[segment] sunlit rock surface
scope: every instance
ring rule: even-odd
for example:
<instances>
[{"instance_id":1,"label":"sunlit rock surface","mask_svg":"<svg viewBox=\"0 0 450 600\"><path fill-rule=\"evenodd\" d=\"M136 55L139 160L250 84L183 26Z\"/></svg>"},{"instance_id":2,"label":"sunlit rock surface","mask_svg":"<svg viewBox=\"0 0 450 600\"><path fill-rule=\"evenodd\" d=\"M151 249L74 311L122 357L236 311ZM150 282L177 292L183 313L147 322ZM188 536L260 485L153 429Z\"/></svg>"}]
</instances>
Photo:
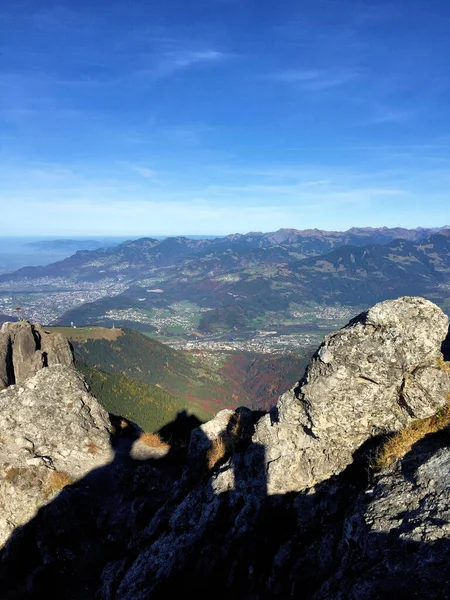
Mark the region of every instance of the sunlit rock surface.
<instances>
[{"instance_id":1,"label":"sunlit rock surface","mask_svg":"<svg viewBox=\"0 0 450 600\"><path fill-rule=\"evenodd\" d=\"M0 387L5 387L12 384L21 384L40 370L45 367L57 364L69 366L73 364L73 358L70 346L66 338L60 334L47 332L40 325L24 321L17 322L5 322L0 331Z\"/></svg>"}]
</instances>

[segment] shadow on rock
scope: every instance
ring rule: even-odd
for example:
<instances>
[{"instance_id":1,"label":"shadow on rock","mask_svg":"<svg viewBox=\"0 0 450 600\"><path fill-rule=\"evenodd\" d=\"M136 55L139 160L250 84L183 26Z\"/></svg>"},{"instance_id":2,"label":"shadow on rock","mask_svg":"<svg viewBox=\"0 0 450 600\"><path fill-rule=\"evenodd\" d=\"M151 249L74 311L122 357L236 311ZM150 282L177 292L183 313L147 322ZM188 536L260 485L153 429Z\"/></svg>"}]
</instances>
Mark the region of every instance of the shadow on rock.
<instances>
[{"instance_id":1,"label":"shadow on rock","mask_svg":"<svg viewBox=\"0 0 450 600\"><path fill-rule=\"evenodd\" d=\"M450 361L450 327L446 338L443 342L441 350L445 361Z\"/></svg>"},{"instance_id":2,"label":"shadow on rock","mask_svg":"<svg viewBox=\"0 0 450 600\"><path fill-rule=\"evenodd\" d=\"M1 554L1 597L7 600L44 597L57 599L156 600L180 595L201 598L252 600L295 598L321 600L371 600L389 598L450 598L448 568L450 545L446 534L450 526L450 449L441 436L430 436L416 444L404 460L374 478L368 468L378 440L372 440L354 454L354 461L343 472L304 492L267 496L265 447L251 441L255 416L245 408L234 412L218 437L212 440L202 428L195 430L196 443L203 444L203 456L195 455L202 468L185 461L179 446L163 458L140 462L129 456L136 435L129 431L111 437L115 460L64 489L54 501L40 510L34 520L16 530ZM179 428L187 415L180 415L175 429ZM183 448L186 431L177 439Z\"/></svg>"},{"instance_id":3,"label":"shadow on rock","mask_svg":"<svg viewBox=\"0 0 450 600\"><path fill-rule=\"evenodd\" d=\"M450 545L444 534L450 522L445 515L447 498L436 499L441 489L429 496L429 483L444 469L447 459L431 454L418 461L437 461L423 481L421 512L414 505L418 491L403 478L401 462L396 476L389 474L372 479L369 468L378 440L374 438L355 454L354 462L341 473L304 492L268 496L266 490L264 448L250 442L244 452L238 451L220 466L208 481L170 503L161 509L136 542L130 545L126 559L114 569L114 578L105 577L101 598L128 600L161 599L187 593L197 598L238 599L247 600L285 598L359 600L390 598L447 598L450 590L445 564L450 557ZM420 535L409 537L405 528L393 526L396 520L424 525ZM379 507L379 499L384 497L389 481L392 488L392 499L386 507L388 518ZM432 521L436 532L427 538L426 532ZM438 507L444 517L433 514L433 506ZM432 538L441 531L441 540Z\"/></svg>"},{"instance_id":4,"label":"shadow on rock","mask_svg":"<svg viewBox=\"0 0 450 600\"><path fill-rule=\"evenodd\" d=\"M180 414L176 420L179 437L164 456L143 461L133 459L131 455L132 448L141 432L134 427L111 415L115 433L111 435L111 446L114 452L114 459L109 463L91 471L83 478L65 487L53 501L41 508L33 519L26 525L16 528L0 554L0 595L3 600L26 598L85 599L94 598L100 586L100 579L105 563L124 556L130 540L136 531L147 523L171 494L175 480L180 476L186 449L181 445L187 422L186 415Z\"/></svg>"}]
</instances>

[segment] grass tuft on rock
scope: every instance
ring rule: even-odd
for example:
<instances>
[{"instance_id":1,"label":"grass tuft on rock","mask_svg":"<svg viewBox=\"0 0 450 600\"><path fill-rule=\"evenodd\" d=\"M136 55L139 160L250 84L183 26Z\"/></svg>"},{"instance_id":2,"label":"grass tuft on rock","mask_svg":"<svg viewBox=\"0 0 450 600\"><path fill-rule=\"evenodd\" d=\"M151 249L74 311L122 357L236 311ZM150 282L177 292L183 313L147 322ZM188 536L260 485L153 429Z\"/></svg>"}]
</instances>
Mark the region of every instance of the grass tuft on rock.
<instances>
[{"instance_id":1,"label":"grass tuft on rock","mask_svg":"<svg viewBox=\"0 0 450 600\"><path fill-rule=\"evenodd\" d=\"M46 482L45 487L45 491L48 496L52 495L56 492L61 491L65 487L74 483L75 479L65 472L61 471L52 471L49 476Z\"/></svg>"},{"instance_id":2,"label":"grass tuft on rock","mask_svg":"<svg viewBox=\"0 0 450 600\"><path fill-rule=\"evenodd\" d=\"M436 360L436 366L445 372L450 374L450 361L445 361L442 357Z\"/></svg>"},{"instance_id":3,"label":"grass tuft on rock","mask_svg":"<svg viewBox=\"0 0 450 600\"><path fill-rule=\"evenodd\" d=\"M419 440L423 439L426 435L440 431L450 426L450 392L448 396L449 403L438 410L436 414L430 417L413 421L408 427L390 437L381 447L375 459L373 466L376 471L381 470L389 466L405 456Z\"/></svg>"},{"instance_id":4,"label":"grass tuft on rock","mask_svg":"<svg viewBox=\"0 0 450 600\"><path fill-rule=\"evenodd\" d=\"M163 441L158 434L154 433L142 433L139 438L139 441L148 447L161 449L168 450L170 449L170 445Z\"/></svg>"}]
</instances>

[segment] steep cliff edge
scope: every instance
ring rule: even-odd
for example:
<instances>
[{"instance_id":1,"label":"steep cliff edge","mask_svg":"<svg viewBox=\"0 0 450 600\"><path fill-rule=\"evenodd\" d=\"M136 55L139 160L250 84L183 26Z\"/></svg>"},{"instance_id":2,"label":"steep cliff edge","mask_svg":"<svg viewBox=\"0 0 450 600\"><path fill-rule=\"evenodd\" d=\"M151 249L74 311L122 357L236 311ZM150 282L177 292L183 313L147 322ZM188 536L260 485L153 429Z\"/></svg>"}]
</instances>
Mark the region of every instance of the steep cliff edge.
<instances>
[{"instance_id":1,"label":"steep cliff edge","mask_svg":"<svg viewBox=\"0 0 450 600\"><path fill-rule=\"evenodd\" d=\"M357 599L401 597L450 598L450 585L446 567L450 558L449 408L450 368L442 359L441 345L448 332L448 319L437 306L422 298L406 297L381 303L351 321L345 328L326 337L297 386L282 396L273 412L262 416L247 409L222 412L193 432L186 461L170 452L162 459L139 461L132 457L133 440L124 438L114 445L115 433L106 415L85 389L83 380L67 366L50 366L24 382L0 392L1 451L14 459L14 469L33 468L41 473L67 472L76 480L40 510L32 521L14 530L0 557L0 585L5 599L33 598L52 590L55 598L126 600L166 598L181 593L203 598L238 599L274 598ZM18 493L28 494L34 487L7 466L4 471L1 503ZM385 440L411 431L410 442L386 465L377 460ZM28 518L24 513L19 520L12 513L6 518L5 533ZM100 453L86 456L94 443Z\"/></svg>"}]
</instances>

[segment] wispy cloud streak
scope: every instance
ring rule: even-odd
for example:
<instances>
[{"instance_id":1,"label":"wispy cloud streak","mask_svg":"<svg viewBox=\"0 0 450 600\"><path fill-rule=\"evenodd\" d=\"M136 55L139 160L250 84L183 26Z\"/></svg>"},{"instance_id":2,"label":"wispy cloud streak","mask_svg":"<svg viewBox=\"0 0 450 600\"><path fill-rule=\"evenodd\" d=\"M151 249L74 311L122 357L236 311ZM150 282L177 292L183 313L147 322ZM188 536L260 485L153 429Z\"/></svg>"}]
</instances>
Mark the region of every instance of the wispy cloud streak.
<instances>
[{"instance_id":1,"label":"wispy cloud streak","mask_svg":"<svg viewBox=\"0 0 450 600\"><path fill-rule=\"evenodd\" d=\"M293 69L270 74L266 77L271 80L277 82L294 85L302 90L319 91L342 86L354 80L358 75L357 71L344 69Z\"/></svg>"}]
</instances>

